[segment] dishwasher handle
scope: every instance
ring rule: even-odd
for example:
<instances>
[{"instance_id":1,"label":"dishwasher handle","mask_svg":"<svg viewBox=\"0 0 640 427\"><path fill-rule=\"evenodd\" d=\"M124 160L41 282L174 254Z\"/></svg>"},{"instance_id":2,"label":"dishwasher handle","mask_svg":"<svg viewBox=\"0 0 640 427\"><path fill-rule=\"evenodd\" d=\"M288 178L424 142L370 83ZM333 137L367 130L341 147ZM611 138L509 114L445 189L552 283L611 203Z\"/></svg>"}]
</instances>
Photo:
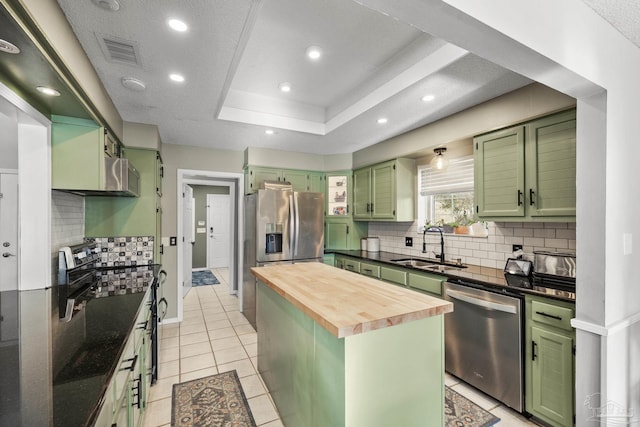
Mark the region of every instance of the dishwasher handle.
<instances>
[{"instance_id":1,"label":"dishwasher handle","mask_svg":"<svg viewBox=\"0 0 640 427\"><path fill-rule=\"evenodd\" d=\"M513 314L517 314L517 307L510 305L497 303L473 297L469 295L449 289L445 289L445 293L452 298L474 305L489 309Z\"/></svg>"}]
</instances>

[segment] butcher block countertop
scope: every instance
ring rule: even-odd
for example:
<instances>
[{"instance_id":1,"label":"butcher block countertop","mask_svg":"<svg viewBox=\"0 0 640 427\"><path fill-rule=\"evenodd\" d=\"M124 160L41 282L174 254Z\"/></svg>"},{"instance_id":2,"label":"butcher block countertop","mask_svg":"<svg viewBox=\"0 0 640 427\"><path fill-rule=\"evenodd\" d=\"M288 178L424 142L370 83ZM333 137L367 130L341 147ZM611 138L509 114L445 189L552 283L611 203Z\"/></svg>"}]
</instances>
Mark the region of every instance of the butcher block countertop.
<instances>
[{"instance_id":1,"label":"butcher block countertop","mask_svg":"<svg viewBox=\"0 0 640 427\"><path fill-rule=\"evenodd\" d=\"M254 267L250 270L256 277L335 336L341 338L416 320L439 315L453 311L453 306L450 302L392 285L364 276L320 263L284 264L262 267Z\"/></svg>"}]
</instances>

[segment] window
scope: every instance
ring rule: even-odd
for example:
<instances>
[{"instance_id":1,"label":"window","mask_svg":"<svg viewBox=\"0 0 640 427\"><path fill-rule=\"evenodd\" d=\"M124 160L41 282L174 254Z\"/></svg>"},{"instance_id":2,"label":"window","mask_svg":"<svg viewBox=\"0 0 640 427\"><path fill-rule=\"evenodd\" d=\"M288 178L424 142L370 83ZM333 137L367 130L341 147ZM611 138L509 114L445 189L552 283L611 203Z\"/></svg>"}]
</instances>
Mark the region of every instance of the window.
<instances>
[{"instance_id":1,"label":"window","mask_svg":"<svg viewBox=\"0 0 640 427\"><path fill-rule=\"evenodd\" d=\"M418 186L418 223L419 227L427 223L439 225L471 221L474 216L474 175L473 156L467 156L450 161L448 168L442 172L427 165L418 168L419 181Z\"/></svg>"}]
</instances>

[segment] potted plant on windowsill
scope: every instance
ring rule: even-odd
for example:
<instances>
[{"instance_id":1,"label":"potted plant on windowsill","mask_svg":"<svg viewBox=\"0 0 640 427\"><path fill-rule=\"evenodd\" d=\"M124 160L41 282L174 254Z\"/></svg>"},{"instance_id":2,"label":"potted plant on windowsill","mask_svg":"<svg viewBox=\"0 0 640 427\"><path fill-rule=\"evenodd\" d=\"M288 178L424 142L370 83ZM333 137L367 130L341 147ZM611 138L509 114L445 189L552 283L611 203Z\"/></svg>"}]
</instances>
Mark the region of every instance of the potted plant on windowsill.
<instances>
[{"instance_id":1,"label":"potted plant on windowsill","mask_svg":"<svg viewBox=\"0 0 640 427\"><path fill-rule=\"evenodd\" d=\"M457 217L456 216L456 221L451 225L456 224L453 228L454 233L457 234L468 234L468 227L472 222L467 216L465 211L461 216Z\"/></svg>"},{"instance_id":2,"label":"potted plant on windowsill","mask_svg":"<svg viewBox=\"0 0 640 427\"><path fill-rule=\"evenodd\" d=\"M445 233L453 233L454 231L453 225L450 223L451 224L446 224L444 223L444 219L439 219L441 220L436 221L435 225L441 227L444 234Z\"/></svg>"}]
</instances>

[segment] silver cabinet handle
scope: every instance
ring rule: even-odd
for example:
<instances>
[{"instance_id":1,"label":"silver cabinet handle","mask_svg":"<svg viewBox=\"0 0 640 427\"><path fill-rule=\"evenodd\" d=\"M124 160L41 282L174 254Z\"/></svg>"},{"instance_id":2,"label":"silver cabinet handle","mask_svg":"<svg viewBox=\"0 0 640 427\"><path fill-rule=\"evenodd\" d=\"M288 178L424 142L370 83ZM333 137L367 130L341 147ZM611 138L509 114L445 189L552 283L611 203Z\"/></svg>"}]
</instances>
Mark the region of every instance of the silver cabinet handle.
<instances>
[{"instance_id":1,"label":"silver cabinet handle","mask_svg":"<svg viewBox=\"0 0 640 427\"><path fill-rule=\"evenodd\" d=\"M517 314L517 309L515 306L496 303L476 298L453 290L447 289L445 294L453 298L474 305L489 309L513 314Z\"/></svg>"}]
</instances>

